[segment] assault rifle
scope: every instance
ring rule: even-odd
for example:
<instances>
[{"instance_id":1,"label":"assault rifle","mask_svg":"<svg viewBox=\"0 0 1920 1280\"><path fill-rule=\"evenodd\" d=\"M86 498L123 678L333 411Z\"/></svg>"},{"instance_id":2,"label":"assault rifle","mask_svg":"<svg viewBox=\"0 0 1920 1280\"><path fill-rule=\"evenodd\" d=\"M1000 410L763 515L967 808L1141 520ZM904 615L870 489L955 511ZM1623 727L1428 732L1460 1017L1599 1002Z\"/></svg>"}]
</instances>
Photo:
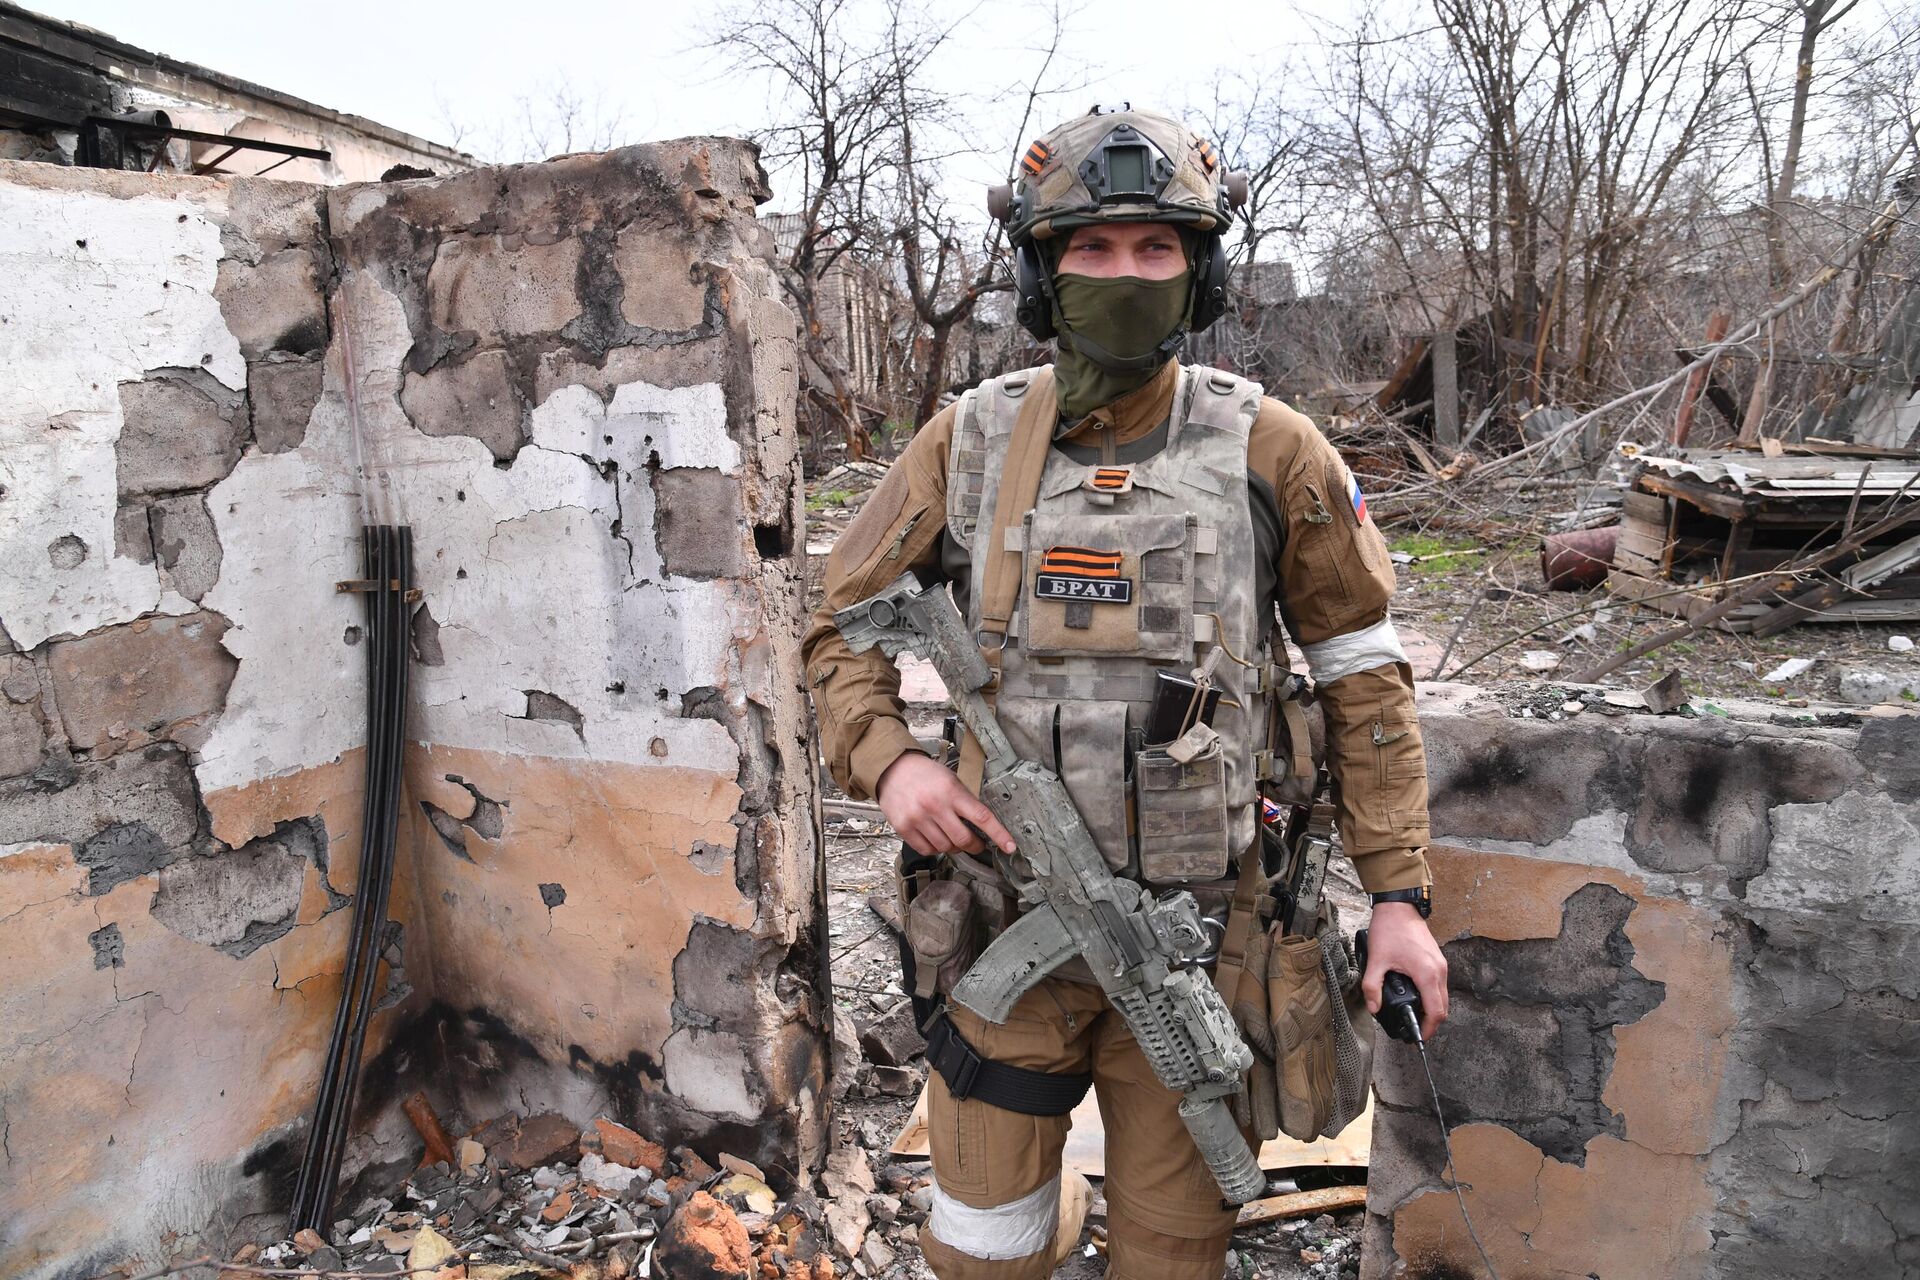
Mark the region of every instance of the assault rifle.
<instances>
[{"instance_id":1,"label":"assault rifle","mask_svg":"<svg viewBox=\"0 0 1920 1280\"><path fill-rule=\"evenodd\" d=\"M986 760L980 797L1013 836L1030 877L996 849L996 859L1028 910L991 943L955 987L953 998L992 1023L1003 1023L1020 997L1065 960L1079 955L1130 1028L1161 1083L1183 1095L1178 1112L1229 1203L1243 1204L1263 1194L1267 1181L1233 1118L1230 1102L1253 1058L1207 973L1195 963L1212 945L1192 894L1178 890L1153 899L1139 884L1113 875L1059 777L1036 763L1018 758L982 694L992 675L943 586L921 589L910 574L865 601L836 612L834 622L855 654L879 646L890 658L908 650L930 661L945 683L961 719L982 747Z\"/></svg>"}]
</instances>

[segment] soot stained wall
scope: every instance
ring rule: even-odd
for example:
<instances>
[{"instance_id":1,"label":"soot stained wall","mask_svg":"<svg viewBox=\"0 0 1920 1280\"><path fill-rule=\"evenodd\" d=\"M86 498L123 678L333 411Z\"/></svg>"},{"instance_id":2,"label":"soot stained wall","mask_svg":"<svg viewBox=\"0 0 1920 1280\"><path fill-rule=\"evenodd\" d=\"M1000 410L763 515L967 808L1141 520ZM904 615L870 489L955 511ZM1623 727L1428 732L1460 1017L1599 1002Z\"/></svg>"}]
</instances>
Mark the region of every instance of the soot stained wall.
<instances>
[{"instance_id":1,"label":"soot stained wall","mask_svg":"<svg viewBox=\"0 0 1920 1280\"><path fill-rule=\"evenodd\" d=\"M615 1116L656 1136L799 1169L818 1152L822 1071L810 758L795 663L802 608L791 319L779 305L752 212L765 190L750 148L727 140L692 140L444 179L333 189L0 165L0 341L11 376L0 393L0 1005L0 1273L43 1276L275 1228L337 994L358 853L365 620L335 582L359 576L359 528L367 519L413 525L421 596L412 624L416 670L386 996L368 1052L398 1076L368 1097L349 1167L408 1159L413 1136L389 1103L400 1086L424 1082L452 1125L527 1106Z\"/></svg>"},{"instance_id":2,"label":"soot stained wall","mask_svg":"<svg viewBox=\"0 0 1920 1280\"><path fill-rule=\"evenodd\" d=\"M1920 786L1920 717L1733 707L1697 718L1586 714L1556 725L1511 717L1494 694L1443 684L1423 689L1421 710L1433 781L1437 904L1432 922L1449 959L1453 1018L1432 1045L1437 1080L1474 1219L1503 1276L1781 1277L1904 1274L1920 1266L1920 1176L1904 1154L1920 1139L1920 1082L1909 1067L1920 1047L1920 838L1912 805ZM1424 1079L1410 1049L1388 1044L1381 1053L1364 1275L1449 1278L1482 1270L1441 1172L1443 1156Z\"/></svg>"}]
</instances>

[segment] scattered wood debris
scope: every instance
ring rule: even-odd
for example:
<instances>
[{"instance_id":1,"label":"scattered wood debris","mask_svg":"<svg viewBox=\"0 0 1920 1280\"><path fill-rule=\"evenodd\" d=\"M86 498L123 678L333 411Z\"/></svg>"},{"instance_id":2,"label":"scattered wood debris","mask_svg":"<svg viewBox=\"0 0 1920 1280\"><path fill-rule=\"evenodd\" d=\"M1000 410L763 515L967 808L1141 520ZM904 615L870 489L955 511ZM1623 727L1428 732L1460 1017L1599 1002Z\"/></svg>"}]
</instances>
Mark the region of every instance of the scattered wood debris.
<instances>
[{"instance_id":1,"label":"scattered wood debris","mask_svg":"<svg viewBox=\"0 0 1920 1280\"><path fill-rule=\"evenodd\" d=\"M1827 575L1788 589L1784 598L1770 591L1726 612L1712 624L1726 631L1766 636L1802 621L1890 621L1920 619L1920 537L1908 536L1902 522L1883 519L1899 505L1920 517L1920 452L1810 441L1764 450L1669 450L1663 455L1635 451L1642 468L1626 498L1609 583L1614 594L1682 618L1696 619L1727 600L1733 584L1770 571L1793 570L1811 554L1837 546L1873 521L1884 525L1876 537L1822 566Z\"/></svg>"}]
</instances>

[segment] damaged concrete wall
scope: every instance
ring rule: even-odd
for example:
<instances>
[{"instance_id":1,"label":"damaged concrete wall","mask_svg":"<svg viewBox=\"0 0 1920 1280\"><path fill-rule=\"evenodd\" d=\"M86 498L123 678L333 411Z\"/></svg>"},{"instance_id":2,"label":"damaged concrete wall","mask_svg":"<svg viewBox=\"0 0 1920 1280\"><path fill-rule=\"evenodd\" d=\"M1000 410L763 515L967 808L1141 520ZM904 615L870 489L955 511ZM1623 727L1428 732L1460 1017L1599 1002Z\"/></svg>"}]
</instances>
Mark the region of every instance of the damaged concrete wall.
<instances>
[{"instance_id":1,"label":"damaged concrete wall","mask_svg":"<svg viewBox=\"0 0 1920 1280\"><path fill-rule=\"evenodd\" d=\"M716 1144L792 1169L817 1147L822 1073L811 781L795 653L802 616L790 318L777 304L752 212L764 189L750 150L730 141L691 141L425 182L319 190L292 184L162 178L0 163L0 519L0 1223L0 1274L52 1275L223 1240L283 1208L337 994L357 858L365 705L362 607L333 584L359 574L359 527L369 519L413 524L421 599L412 623L416 670L390 963L351 1169L408 1160L412 1135L389 1102L424 1082L452 1123L525 1107L611 1114L664 1140Z\"/></svg>"},{"instance_id":2,"label":"damaged concrete wall","mask_svg":"<svg viewBox=\"0 0 1920 1280\"><path fill-rule=\"evenodd\" d=\"M1920 906L1920 836L1912 803L1920 792L1920 716L1780 715L1771 707L1690 718L1586 713L1561 724L1517 717L1513 697L1442 685L1423 689L1421 712L1433 781L1435 929L1451 964L1452 1019L1433 1044L1434 1068L1473 1218L1502 1275L1578 1280L1589 1276L1780 1277L1907 1274L1920 1266L1920 1172L1909 1154L1920 1141ZM1443 1155L1424 1078L1410 1048L1389 1044L1381 1056L1364 1276L1459 1277L1483 1271L1440 1173Z\"/></svg>"}]
</instances>

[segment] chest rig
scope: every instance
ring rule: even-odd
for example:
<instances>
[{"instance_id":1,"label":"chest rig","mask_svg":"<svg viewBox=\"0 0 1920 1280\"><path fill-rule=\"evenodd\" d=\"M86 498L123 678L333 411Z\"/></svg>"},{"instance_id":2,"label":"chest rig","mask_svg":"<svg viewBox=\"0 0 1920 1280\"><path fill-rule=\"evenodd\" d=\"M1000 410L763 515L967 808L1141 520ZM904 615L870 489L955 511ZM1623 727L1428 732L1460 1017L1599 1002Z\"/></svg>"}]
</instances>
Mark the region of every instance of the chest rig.
<instances>
[{"instance_id":1,"label":"chest rig","mask_svg":"<svg viewBox=\"0 0 1920 1280\"><path fill-rule=\"evenodd\" d=\"M1226 874L1228 859L1253 845L1256 834L1256 782L1271 760L1253 746L1268 741L1266 686L1274 671L1256 620L1254 542L1246 482L1246 440L1261 403L1259 386L1224 372L1184 366L1177 381L1165 448L1134 464L1082 464L1050 448L1031 511L1004 519L1003 546L989 547L1002 477L1031 370L990 381L965 396L957 417L948 470L948 532L972 553L968 624L998 659L997 714L1017 752L1058 772L1112 869L1158 885L1216 880ZM1210 721L1218 736L1198 747L1146 741L1159 671L1188 676L1217 648L1225 651L1210 666L1220 699ZM1004 640L980 627L985 574L995 551L1018 552L1022 570L1016 606Z\"/></svg>"}]
</instances>

